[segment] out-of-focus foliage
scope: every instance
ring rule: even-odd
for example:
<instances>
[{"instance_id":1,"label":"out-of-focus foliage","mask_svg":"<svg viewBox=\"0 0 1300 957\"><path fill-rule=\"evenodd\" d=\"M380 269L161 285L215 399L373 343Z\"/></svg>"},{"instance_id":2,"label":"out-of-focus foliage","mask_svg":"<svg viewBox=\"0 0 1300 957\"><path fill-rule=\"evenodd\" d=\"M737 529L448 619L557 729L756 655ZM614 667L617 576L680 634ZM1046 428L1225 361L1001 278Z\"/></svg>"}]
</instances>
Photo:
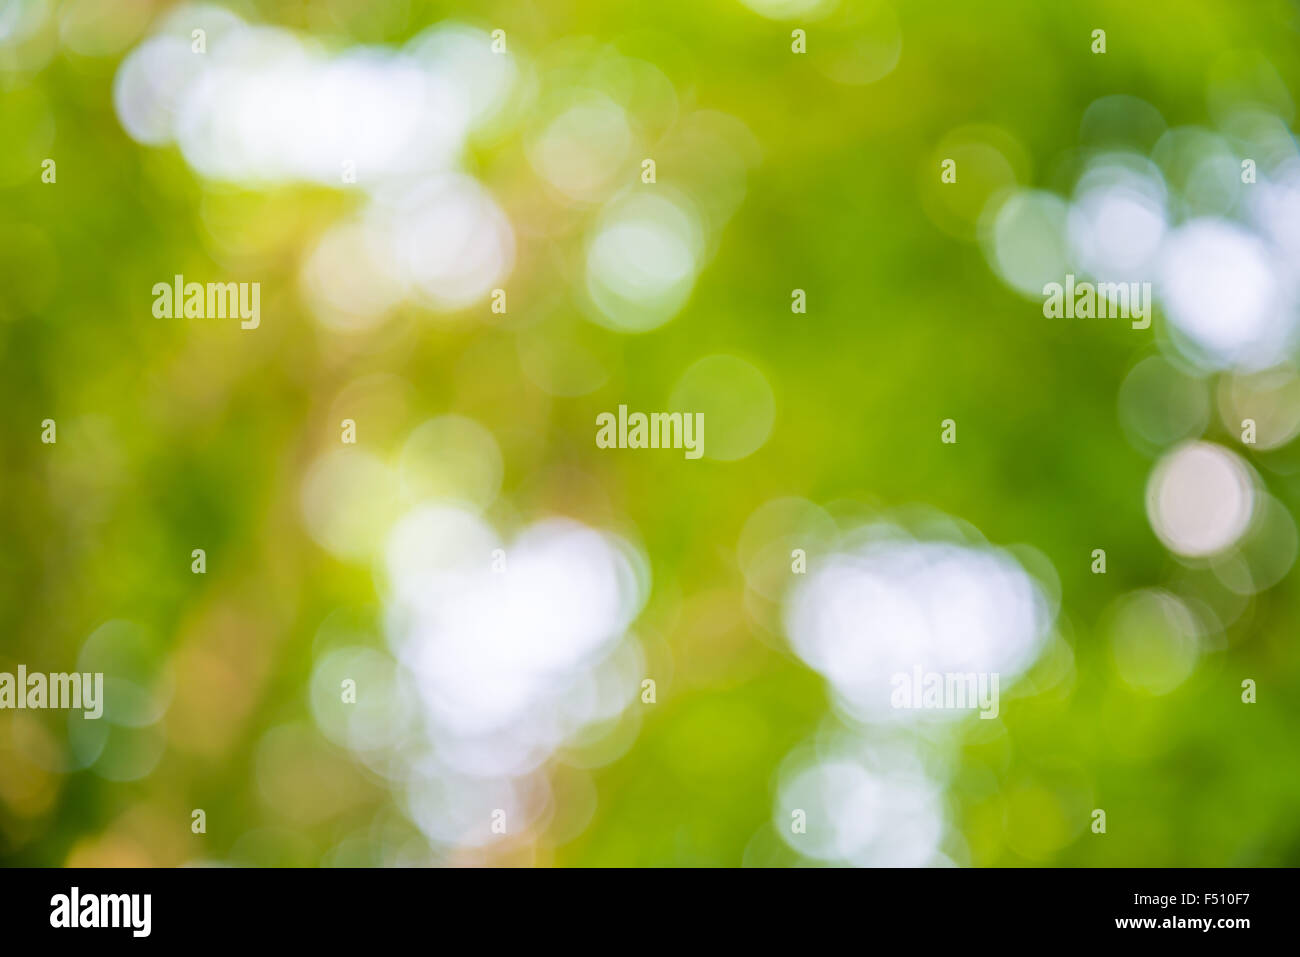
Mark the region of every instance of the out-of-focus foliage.
<instances>
[{"instance_id":1,"label":"out-of-focus foliage","mask_svg":"<svg viewBox=\"0 0 1300 957\"><path fill-rule=\"evenodd\" d=\"M0 710L0 861L23 865L331 864L750 865L955 862L964 865L1268 865L1300 863L1300 609L1293 561L1299 489L1291 342L1270 356L1276 388L1181 349L1159 273L1152 329L1117 320L1054 320L1012 280L1043 244L998 247L998 204L1032 189L1083 209L1075 187L1104 155L1156 170L1165 234L1201 215L1255 230L1286 289L1300 261L1251 203L1286 219L1300 164L1291 134L1300 77L1294 4L976 2L457 3L358 2L231 4L242 25L282 28L297 45L232 53L242 34L209 8L139 2L6 0L0 23L0 672L102 670L142 707L92 723L75 712ZM968 556L1015 556L1047 611L1032 661L1003 684L1000 714L911 729L851 715L836 673L791 644L800 590L881 517ZM1186 438L1226 447L1249 474L1254 541L1207 558L1173 553L1147 494L1156 465ZM595 417L618 410L705 410L705 456L595 446ZM260 282L261 324L154 316L154 284ZM129 88L129 58L159 35L254 87L158 103L199 66L163 55ZM909 584L940 615L954 586L999 595L966 564L960 579ZM1234 191L1179 166L1185 126L1192 160L1227 152ZM411 650L454 617L464 643L431 663ZM810 839L803 854L786 805L809 779ZM763 506L793 498L788 535L761 539ZM496 547L528 588L492 598ZM424 64L441 85L413 96L398 51ZM310 139L335 109L356 118L357 137ZM296 56L336 70L321 88L286 70ZM1242 444L1240 420L1253 415L1278 443ZM898 822L898 845L848 833ZM1261 180L1250 187L1235 175L1254 147ZM1007 628L1017 609L997 605L983 628ZM365 45L374 72L338 68ZM792 549L807 550L808 580L790 573ZM358 704L339 703L343 678L358 680ZM190 25L206 24L206 52L192 52ZM356 422L357 445L340 443L341 420ZM931 561L918 545L889 561ZM501 28L507 52L483 54ZM156 144L140 131L166 119ZM356 184L333 174L356 161Z\"/></svg>"}]
</instances>

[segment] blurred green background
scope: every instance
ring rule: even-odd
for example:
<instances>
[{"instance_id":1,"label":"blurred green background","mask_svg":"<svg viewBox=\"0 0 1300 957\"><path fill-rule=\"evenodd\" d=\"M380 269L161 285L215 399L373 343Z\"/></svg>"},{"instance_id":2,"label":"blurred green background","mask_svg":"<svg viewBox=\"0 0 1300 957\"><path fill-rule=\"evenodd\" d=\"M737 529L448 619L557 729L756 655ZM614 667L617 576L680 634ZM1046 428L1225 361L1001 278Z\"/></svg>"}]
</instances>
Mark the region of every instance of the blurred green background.
<instances>
[{"instance_id":1,"label":"blurred green background","mask_svg":"<svg viewBox=\"0 0 1300 957\"><path fill-rule=\"evenodd\" d=\"M863 512L923 505L974 527L991 543L1035 548L1059 597L1052 647L1017 697L1006 680L999 720L966 719L920 735L943 831L914 863L1079 866L1295 865L1300 862L1300 611L1291 560L1273 587L1231 591L1205 562L1179 560L1152 530L1145 488L1164 447L1144 447L1122 424L1120 389L1138 362L1164 355L1212 413L1181 435L1229 447L1291 515L1300 501L1300 460L1289 437L1269 450L1246 447L1220 406L1232 369L1186 369L1157 318L1146 332L1119 321L1055 321L1001 280L988 255L988 204L1017 186L1069 196L1093 145L1083 120L1094 102L1117 95L1145 100L1169 127L1217 128L1216 81L1234 50L1265 64L1246 76L1282 120L1300 88L1296 4L1020 2L770 3L239 3L226 6L246 24L284 28L324 59L363 45L394 53L453 25L476 57L501 28L512 70L491 116L470 122L441 166L476 181L509 225L508 260L454 301L429 299L428 287L482 265L455 258L413 295L329 284L355 257L313 260L323 235L368 216L373 194L420 175L400 169L380 184L362 162L356 185L284 168L224 178L201 165L225 147L142 141L124 126L123 64L152 37L208 23L207 56L218 66L234 33L206 9L157 2L6 2L0 15L0 475L0 670L67 671L98 661L148 703L89 732L78 714L0 711L0 861L12 865L338 864L751 865L900 862L895 856L802 854L778 833L787 756L832 732L869 745L897 734L843 717L826 680L790 650L777 602L755 599L738 546L750 516L772 499L806 498L849 531ZM632 542L650 572L629 638L658 695L649 705L634 682L608 755L572 762L561 745L529 772L551 795L503 836L457 840L411 812L392 757L367 761L329 730L311 688L330 649L390 653L381 544L393 521L420 503L401 462L420 423L454 414L486 429L501 472L468 492L505 540L545 515L563 514ZM592 294L591 245L603 219L643 195L671 198L698 231L682 301L624 309ZM1206 611L1193 668L1158 694L1117 664L1108 609L1130 592L1168 588ZM734 461L594 446L597 413L666 410L686 370L716 354L745 364L708 385L707 444L741 443ZM260 281L261 324L153 317L151 287L180 272L190 281ZM465 494L456 462L483 452L473 432L431 452L415 486ZM322 505L309 489L321 460L356 453L367 464L329 477ZM386 126L404 102L396 91L361 136L383 158ZM612 280L634 300L660 277L617 262ZM547 125L576 97L598 97L567 138ZM427 242L476 243L431 213ZM1160 135L1121 130L1122 148L1150 153ZM462 797L446 799L474 818L504 804ZM319 302L366 302L332 323ZM958 182L940 183L940 161L958 156ZM1286 169L1286 157L1260 158L1261 179ZM357 421L358 445L340 444L341 419ZM1107 834L1090 833L1092 809L1107 811ZM791 313L791 290L807 291L807 314ZM1258 703L1242 704L1242 679L1258 682ZM1107 574L1091 573L1094 548L1107 550ZM955 446L938 441L946 418L959 427ZM44 419L57 421L57 444L40 442ZM807 54L791 52L793 29L806 29ZM191 573L193 548L206 550L206 574ZM495 287L509 295L504 315L489 309ZM641 181L644 157L656 158L656 183ZM191 831L194 808L206 811L206 833ZM753 412L770 392L772 421Z\"/></svg>"}]
</instances>

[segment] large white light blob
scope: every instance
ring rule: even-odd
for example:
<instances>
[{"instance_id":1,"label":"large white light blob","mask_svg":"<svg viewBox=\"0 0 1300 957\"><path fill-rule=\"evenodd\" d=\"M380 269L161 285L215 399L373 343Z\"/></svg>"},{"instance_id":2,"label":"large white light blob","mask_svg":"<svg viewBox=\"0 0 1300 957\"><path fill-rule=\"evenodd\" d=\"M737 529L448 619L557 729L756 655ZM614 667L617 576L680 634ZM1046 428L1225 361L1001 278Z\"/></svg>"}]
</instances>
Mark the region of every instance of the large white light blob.
<instances>
[{"instance_id":1,"label":"large white light blob","mask_svg":"<svg viewBox=\"0 0 1300 957\"><path fill-rule=\"evenodd\" d=\"M1158 292L1167 315L1178 336L1175 340L1189 357L1207 369L1263 369L1284 359L1296 336L1296 314L1293 290L1269 246L1254 234L1226 220L1206 218L1194 220L1178 228L1166 241L1161 255Z\"/></svg>"},{"instance_id":2,"label":"large white light blob","mask_svg":"<svg viewBox=\"0 0 1300 957\"><path fill-rule=\"evenodd\" d=\"M1027 668L1042 650L1052 623L1052 609L1042 590L1010 554L994 548L896 539L867 541L862 546L825 557L792 594L786 608L787 633L797 654L828 679L841 707L855 720L873 722L904 718L919 712L895 708L891 695L897 675L913 676L919 668L923 674L997 674L1002 689ZM964 712L945 709L934 714L953 717Z\"/></svg>"},{"instance_id":3,"label":"large white light blob","mask_svg":"<svg viewBox=\"0 0 1300 957\"><path fill-rule=\"evenodd\" d=\"M503 540L483 517L460 505L434 501L413 509L390 533L384 566L388 641L399 664L399 678L413 689L418 709L415 735L394 741L386 774L403 782L411 817L437 842L474 846L500 836L489 830L489 813L514 807L526 826L541 810L519 797L546 788L538 769L561 749L586 748L619 723L638 693L643 669L638 646L626 637L648 594L648 569L643 556L623 539L567 519L547 518L526 527L513 541Z\"/></svg>"},{"instance_id":4,"label":"large white light blob","mask_svg":"<svg viewBox=\"0 0 1300 957\"><path fill-rule=\"evenodd\" d=\"M802 763L796 753L782 773L773 810L773 826L789 846L803 856L828 862L860 866L907 867L932 865L939 860L945 825L940 789L908 755L896 755L886 762L878 754L864 759L845 752Z\"/></svg>"},{"instance_id":5,"label":"large white light blob","mask_svg":"<svg viewBox=\"0 0 1300 957\"><path fill-rule=\"evenodd\" d=\"M1255 500L1255 484L1250 469L1236 454L1221 446L1199 441L1181 445L1164 456L1153 471L1147 487L1147 513L1153 529L1167 547L1179 555L1197 558L1216 554L1235 544L1249 528Z\"/></svg>"}]
</instances>

